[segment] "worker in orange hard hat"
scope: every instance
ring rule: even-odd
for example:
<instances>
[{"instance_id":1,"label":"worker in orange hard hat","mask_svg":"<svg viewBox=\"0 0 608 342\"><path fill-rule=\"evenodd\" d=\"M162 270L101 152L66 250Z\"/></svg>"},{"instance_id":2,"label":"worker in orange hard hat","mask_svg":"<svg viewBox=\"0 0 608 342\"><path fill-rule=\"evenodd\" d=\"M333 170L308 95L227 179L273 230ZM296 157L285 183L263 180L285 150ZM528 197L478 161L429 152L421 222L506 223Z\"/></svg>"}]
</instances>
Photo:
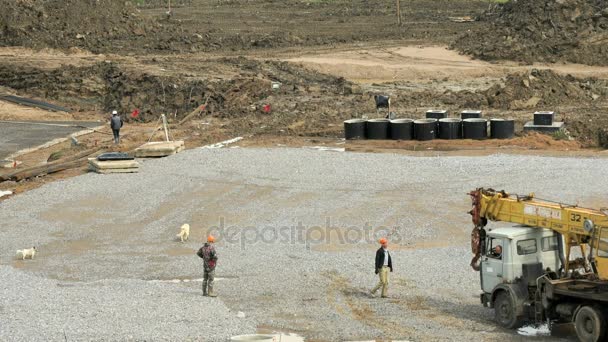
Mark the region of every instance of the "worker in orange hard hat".
<instances>
[{"instance_id":1,"label":"worker in orange hard hat","mask_svg":"<svg viewBox=\"0 0 608 342\"><path fill-rule=\"evenodd\" d=\"M202 288L203 292L203 296L215 297L217 296L214 292L213 285L215 274L215 270L218 258L217 253L214 246L215 238L210 235L207 238L207 242L198 250L197 255L203 259L204 273Z\"/></svg>"},{"instance_id":2,"label":"worker in orange hard hat","mask_svg":"<svg viewBox=\"0 0 608 342\"><path fill-rule=\"evenodd\" d=\"M388 284L388 273L393 271L392 262L391 256L388 250L388 241L386 238L382 238L378 241L382 246L377 250L375 260L375 273L379 275L379 281L376 287L371 290L371 294L373 297L378 289L382 288L381 294L382 298L387 298Z\"/></svg>"}]
</instances>

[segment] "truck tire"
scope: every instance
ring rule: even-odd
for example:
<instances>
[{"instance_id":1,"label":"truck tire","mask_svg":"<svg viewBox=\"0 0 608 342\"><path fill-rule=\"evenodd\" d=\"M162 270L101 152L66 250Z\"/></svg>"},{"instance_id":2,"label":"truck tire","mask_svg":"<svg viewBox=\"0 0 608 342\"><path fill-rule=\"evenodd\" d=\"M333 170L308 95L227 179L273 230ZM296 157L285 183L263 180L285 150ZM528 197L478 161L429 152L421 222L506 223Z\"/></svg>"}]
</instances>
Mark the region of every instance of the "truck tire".
<instances>
[{"instance_id":1,"label":"truck tire","mask_svg":"<svg viewBox=\"0 0 608 342\"><path fill-rule=\"evenodd\" d=\"M505 328L509 329L513 329L521 327L523 323L522 317L516 316L515 300L514 300L509 292L505 291L501 291L497 296L494 302L495 318L496 322Z\"/></svg>"},{"instance_id":2,"label":"truck tire","mask_svg":"<svg viewBox=\"0 0 608 342\"><path fill-rule=\"evenodd\" d=\"M583 306L577 313L574 320L576 333L581 342L594 342L603 341L606 334L606 321L601 310L592 306Z\"/></svg>"}]
</instances>

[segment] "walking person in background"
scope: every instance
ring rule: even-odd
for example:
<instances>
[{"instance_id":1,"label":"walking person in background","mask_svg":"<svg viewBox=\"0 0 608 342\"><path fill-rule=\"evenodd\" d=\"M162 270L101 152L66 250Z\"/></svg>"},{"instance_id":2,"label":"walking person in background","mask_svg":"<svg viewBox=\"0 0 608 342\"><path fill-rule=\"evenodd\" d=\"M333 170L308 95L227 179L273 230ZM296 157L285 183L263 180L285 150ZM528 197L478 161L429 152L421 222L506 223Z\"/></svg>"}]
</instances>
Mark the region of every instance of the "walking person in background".
<instances>
[{"instance_id":1,"label":"walking person in background","mask_svg":"<svg viewBox=\"0 0 608 342\"><path fill-rule=\"evenodd\" d=\"M392 261L391 256L388 250L388 241L386 238L382 238L379 240L381 247L377 250L375 260L375 274L379 274L379 281L376 287L370 291L373 297L377 291L382 287L381 298L387 298L389 271L393 273Z\"/></svg>"},{"instance_id":2,"label":"walking person in background","mask_svg":"<svg viewBox=\"0 0 608 342\"><path fill-rule=\"evenodd\" d=\"M120 130L123 125L123 121L116 110L113 110L110 125L113 132L114 138L114 143L117 144L120 142L120 138L119 134Z\"/></svg>"},{"instance_id":3,"label":"walking person in background","mask_svg":"<svg viewBox=\"0 0 608 342\"><path fill-rule=\"evenodd\" d=\"M208 236L207 241L198 251L197 254L199 257L203 259L204 273L202 288L203 290L203 296L215 297L217 296L214 292L213 286L215 273L215 269L217 262L218 258L217 253L213 244L215 240L213 236Z\"/></svg>"}]
</instances>

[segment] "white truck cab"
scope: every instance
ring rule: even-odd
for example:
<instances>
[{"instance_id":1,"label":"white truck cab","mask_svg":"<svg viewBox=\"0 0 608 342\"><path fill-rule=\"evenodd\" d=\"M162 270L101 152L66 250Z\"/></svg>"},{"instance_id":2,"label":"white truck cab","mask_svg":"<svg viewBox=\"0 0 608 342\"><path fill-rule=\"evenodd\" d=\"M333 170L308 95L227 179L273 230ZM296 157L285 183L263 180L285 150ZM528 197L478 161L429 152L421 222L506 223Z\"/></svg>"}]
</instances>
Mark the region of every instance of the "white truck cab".
<instances>
[{"instance_id":1,"label":"white truck cab","mask_svg":"<svg viewBox=\"0 0 608 342\"><path fill-rule=\"evenodd\" d=\"M551 230L539 228L534 228L522 226L488 229L486 238L485 249L482 253L481 264L481 283L483 292L489 294L493 293L496 287L501 284L512 284L524 278L524 267L534 266L543 270L549 270L557 272L560 266L559 255L559 245L558 236Z\"/></svg>"}]
</instances>

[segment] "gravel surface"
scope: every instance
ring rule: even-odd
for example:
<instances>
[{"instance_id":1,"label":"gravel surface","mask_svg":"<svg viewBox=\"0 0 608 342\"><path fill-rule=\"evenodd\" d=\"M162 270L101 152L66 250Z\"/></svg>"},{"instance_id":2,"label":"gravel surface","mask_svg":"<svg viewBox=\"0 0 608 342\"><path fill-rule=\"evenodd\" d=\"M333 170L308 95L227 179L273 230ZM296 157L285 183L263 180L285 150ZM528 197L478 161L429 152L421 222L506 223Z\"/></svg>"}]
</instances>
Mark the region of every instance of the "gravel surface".
<instances>
[{"instance_id":1,"label":"gravel surface","mask_svg":"<svg viewBox=\"0 0 608 342\"><path fill-rule=\"evenodd\" d=\"M224 149L195 149L171 157L144 161L138 174L86 175L52 183L0 203L0 299L0 340L64 340L64 332L69 340L188 340L224 341L231 335L253 333L257 329L295 332L307 338L327 341L369 339L520 341L521 337L492 323L493 312L479 305L479 274L469 269L470 253L468 241L471 227L467 191L483 185L518 193L534 192L541 197L596 206L608 192L608 185L603 181L608 159L590 158L583 159L501 155L482 157L416 157L388 154L341 153L303 149ZM216 301L200 296L201 262L194 254L209 230L218 237L219 265L217 287L220 296ZM390 299L370 298L367 292L378 281L372 269L377 237L389 234L396 272L391 274ZM15 260L14 251L36 245L39 250L35 260ZM191 224L191 239L182 245L174 238L185 221ZM246 318L236 318L237 311L245 312Z\"/></svg>"}]
</instances>

